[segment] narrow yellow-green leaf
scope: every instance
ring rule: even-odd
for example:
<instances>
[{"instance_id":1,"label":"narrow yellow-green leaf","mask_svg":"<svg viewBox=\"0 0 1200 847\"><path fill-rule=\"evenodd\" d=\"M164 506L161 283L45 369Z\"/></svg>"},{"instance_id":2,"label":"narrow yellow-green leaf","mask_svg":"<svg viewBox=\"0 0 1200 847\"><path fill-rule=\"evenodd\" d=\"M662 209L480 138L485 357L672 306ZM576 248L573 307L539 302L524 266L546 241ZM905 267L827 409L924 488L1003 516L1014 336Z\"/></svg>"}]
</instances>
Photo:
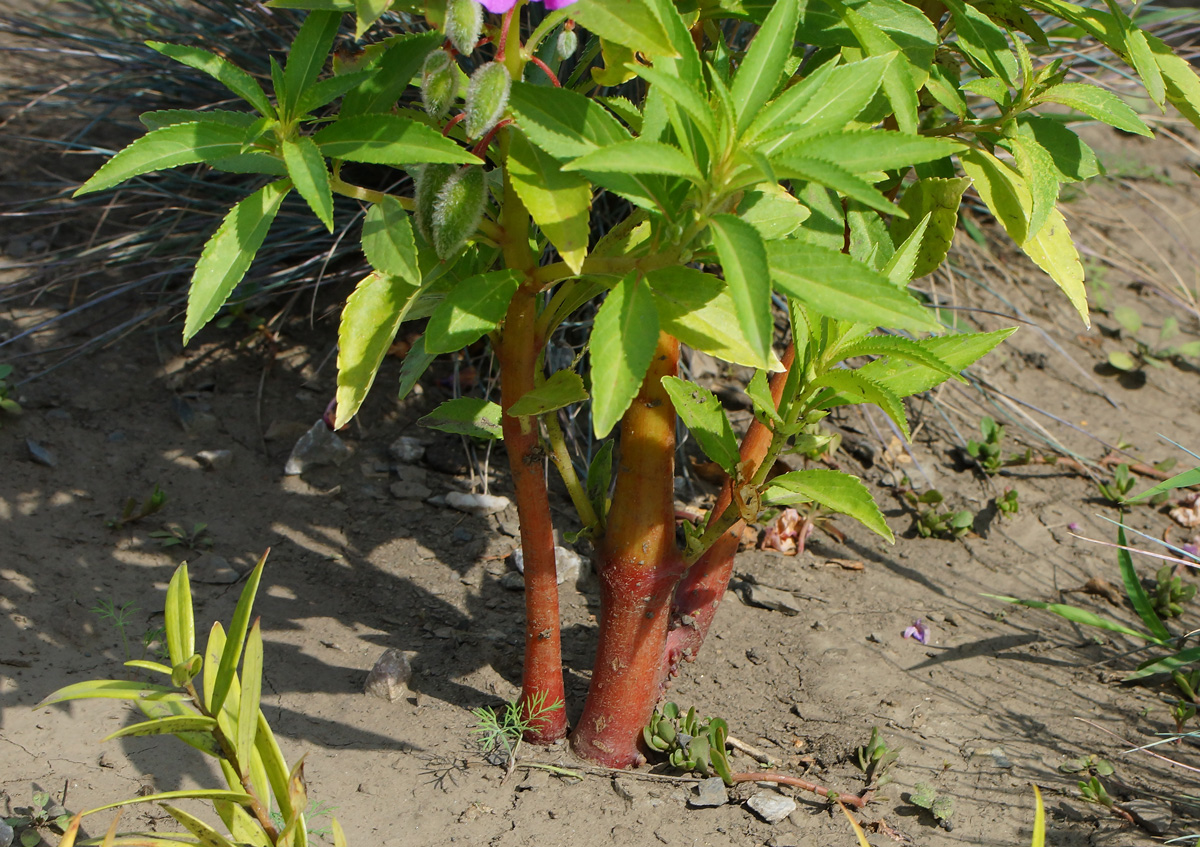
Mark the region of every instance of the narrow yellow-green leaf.
<instances>
[{"instance_id":1,"label":"narrow yellow-green leaf","mask_svg":"<svg viewBox=\"0 0 1200 847\"><path fill-rule=\"evenodd\" d=\"M215 719L200 715L189 716L167 717L138 723L118 730L105 737L103 741L119 737L130 737L163 734L174 734L180 732L208 732L217 726Z\"/></svg>"},{"instance_id":2,"label":"narrow yellow-green leaf","mask_svg":"<svg viewBox=\"0 0 1200 847\"><path fill-rule=\"evenodd\" d=\"M728 288L734 302L739 324L758 357L766 361L773 341L774 324L771 312L771 278L768 266L766 249L759 233L752 225L732 215L717 215L712 218L710 226L713 240Z\"/></svg>"},{"instance_id":3,"label":"narrow yellow-green leaf","mask_svg":"<svg viewBox=\"0 0 1200 847\"><path fill-rule=\"evenodd\" d=\"M411 221L409 215L396 198L389 195L368 210L363 222L362 246L368 261L375 270L414 282L421 279Z\"/></svg>"},{"instance_id":4,"label":"narrow yellow-green leaf","mask_svg":"<svg viewBox=\"0 0 1200 847\"><path fill-rule=\"evenodd\" d=\"M176 666L188 660L195 653L195 636L193 610L187 566L184 562L176 570L168 586L164 612L165 619L164 624L166 632L168 650L172 666Z\"/></svg>"},{"instance_id":5,"label":"narrow yellow-green leaf","mask_svg":"<svg viewBox=\"0 0 1200 847\"><path fill-rule=\"evenodd\" d=\"M522 133L512 133L508 161L508 174L515 190L536 223L574 273L579 273L587 253L589 234L589 214L591 203L591 187L587 179L581 175L563 171L555 159L529 142Z\"/></svg>"},{"instance_id":6,"label":"narrow yellow-green leaf","mask_svg":"<svg viewBox=\"0 0 1200 847\"><path fill-rule=\"evenodd\" d=\"M126 667L135 668L150 671L157 673L164 674L169 676L172 672L171 668L161 663L144 660L130 660L123 663Z\"/></svg>"},{"instance_id":7,"label":"narrow yellow-green leaf","mask_svg":"<svg viewBox=\"0 0 1200 847\"><path fill-rule=\"evenodd\" d=\"M1031 211L1032 200L1020 174L1009 165L984 150L972 149L959 154L964 171L973 181L974 186L987 207L1004 227L1014 242L1019 246L1023 244L1028 236L1028 223Z\"/></svg>"},{"instance_id":8,"label":"narrow yellow-green leaf","mask_svg":"<svg viewBox=\"0 0 1200 847\"><path fill-rule=\"evenodd\" d=\"M1048 274L1063 291L1079 313L1086 325L1091 326L1084 282L1084 271L1065 219L1060 211L1056 208L1050 212L1049 219L1040 231L1021 245L1025 253L1043 270Z\"/></svg>"},{"instance_id":9,"label":"narrow yellow-green leaf","mask_svg":"<svg viewBox=\"0 0 1200 847\"><path fill-rule=\"evenodd\" d=\"M204 701L210 713L217 713L220 709L213 708L215 692L222 675L223 657L227 641L223 627L219 621L214 621L210 629L209 636L205 646L204 667L202 682ZM232 672L229 679L224 684L227 692L232 683ZM226 697L222 696L222 704Z\"/></svg>"},{"instance_id":10,"label":"narrow yellow-green leaf","mask_svg":"<svg viewBox=\"0 0 1200 847\"><path fill-rule=\"evenodd\" d=\"M242 669L242 688L238 714L238 727L236 749L239 761L243 769L242 776L249 776L249 771L258 723L257 719L261 695L263 660L263 647L259 620L256 620L250 630L245 647Z\"/></svg>"},{"instance_id":11,"label":"narrow yellow-green leaf","mask_svg":"<svg viewBox=\"0 0 1200 847\"><path fill-rule=\"evenodd\" d=\"M347 847L347 841L341 826L335 817L330 815L330 823L334 847ZM1041 847L1043 846L1035 843L1034 847Z\"/></svg>"},{"instance_id":12,"label":"narrow yellow-green leaf","mask_svg":"<svg viewBox=\"0 0 1200 847\"><path fill-rule=\"evenodd\" d=\"M162 54L211 76L254 107L263 116L270 118L275 117L275 112L262 89L252 76L220 56L198 47L150 41L146 45Z\"/></svg>"},{"instance_id":13,"label":"narrow yellow-green leaf","mask_svg":"<svg viewBox=\"0 0 1200 847\"><path fill-rule=\"evenodd\" d=\"M286 140L281 143L281 151L293 185L328 231L333 233L333 202L330 177L325 164L325 160L315 142L310 137L302 136L294 140Z\"/></svg>"},{"instance_id":14,"label":"narrow yellow-green leaf","mask_svg":"<svg viewBox=\"0 0 1200 847\"><path fill-rule=\"evenodd\" d=\"M1141 78L1151 99L1162 109L1165 102L1165 85L1162 73L1152 53L1145 34L1135 26L1131 25L1126 34L1126 45L1130 55L1130 62Z\"/></svg>"},{"instance_id":15,"label":"narrow yellow-green leaf","mask_svg":"<svg viewBox=\"0 0 1200 847\"><path fill-rule=\"evenodd\" d=\"M276 216L284 198L292 186L290 180L284 179L269 184L234 206L205 246L192 277L183 335L185 344L215 315L244 276Z\"/></svg>"},{"instance_id":16,"label":"narrow yellow-green leaf","mask_svg":"<svg viewBox=\"0 0 1200 847\"><path fill-rule=\"evenodd\" d=\"M214 801L213 805L234 841L240 845L247 845L251 847L273 847L269 838L263 830L260 823L244 807L223 801Z\"/></svg>"},{"instance_id":17,"label":"narrow yellow-green leaf","mask_svg":"<svg viewBox=\"0 0 1200 847\"><path fill-rule=\"evenodd\" d=\"M236 672L248 628L254 601L259 585L267 556L265 552L248 577L231 621L228 637L222 632L218 636L223 645L219 652L219 663L210 689L207 683L209 674L206 674L206 703L209 712L215 714L221 710ZM211 632L207 652L212 653L217 645ZM206 666L213 667L207 663L214 660L210 658L206 660ZM213 628L219 628L219 624L215 624Z\"/></svg>"},{"instance_id":18,"label":"narrow yellow-green leaf","mask_svg":"<svg viewBox=\"0 0 1200 847\"><path fill-rule=\"evenodd\" d=\"M207 800L223 800L244 805L252 803L254 798L244 792L225 789L188 789L164 792L143 796L139 796L119 801L91 809L82 813L85 817L97 813L120 807L146 802L157 802L188 799Z\"/></svg>"},{"instance_id":19,"label":"narrow yellow-green leaf","mask_svg":"<svg viewBox=\"0 0 1200 847\"><path fill-rule=\"evenodd\" d=\"M794 0L780 0L774 4L750 45L733 80L731 93L738 112L737 129L739 135L747 128L775 92L793 48L799 17L799 4Z\"/></svg>"},{"instance_id":20,"label":"narrow yellow-green leaf","mask_svg":"<svg viewBox=\"0 0 1200 847\"><path fill-rule=\"evenodd\" d=\"M63 837L59 842L58 847L74 847L76 839L82 819L82 813L78 813L73 816L69 825L64 833Z\"/></svg>"},{"instance_id":21,"label":"narrow yellow-green leaf","mask_svg":"<svg viewBox=\"0 0 1200 847\"><path fill-rule=\"evenodd\" d=\"M161 807L166 811L180 824L195 836L203 847L237 847L235 845L210 826L187 812L165 803Z\"/></svg>"},{"instance_id":22,"label":"narrow yellow-green leaf","mask_svg":"<svg viewBox=\"0 0 1200 847\"><path fill-rule=\"evenodd\" d=\"M1045 847L1045 812L1043 800L1040 790L1037 785L1033 785L1036 805L1031 847Z\"/></svg>"},{"instance_id":23,"label":"narrow yellow-green leaf","mask_svg":"<svg viewBox=\"0 0 1200 847\"><path fill-rule=\"evenodd\" d=\"M257 721L258 729L255 739L255 747L263 766L264 771L281 814L287 819L291 816L293 811L287 792L289 769L267 720L260 710Z\"/></svg>"}]
</instances>

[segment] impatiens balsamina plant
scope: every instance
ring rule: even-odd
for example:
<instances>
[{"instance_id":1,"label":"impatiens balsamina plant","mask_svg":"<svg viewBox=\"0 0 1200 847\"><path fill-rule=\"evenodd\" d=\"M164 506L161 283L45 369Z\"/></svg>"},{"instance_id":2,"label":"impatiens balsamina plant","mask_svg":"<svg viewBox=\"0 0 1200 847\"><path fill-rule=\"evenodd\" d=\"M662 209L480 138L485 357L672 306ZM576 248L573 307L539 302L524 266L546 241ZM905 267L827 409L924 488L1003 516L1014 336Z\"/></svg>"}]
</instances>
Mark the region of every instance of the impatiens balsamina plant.
<instances>
[{"instance_id":1,"label":"impatiens balsamina plant","mask_svg":"<svg viewBox=\"0 0 1200 847\"><path fill-rule=\"evenodd\" d=\"M1098 174L1097 158L1069 126L1078 113L1135 134L1152 134L1137 114L1107 90L1073 79L1062 59L1046 60L1050 42L1090 36L1127 61L1159 108L1167 102L1200 125L1200 82L1188 64L1134 24L1114 0L1102 12L1058 0L588 0L527 5L519 0L345 0L275 0L270 6L310 10L282 67L272 63L272 94L226 59L199 48L154 43L154 49L223 81L250 109L147 113L149 132L113 157L79 191L98 191L151 171L195 163L272 178L231 209L198 260L186 313L185 341L214 317L242 279L286 195L295 190L332 231L335 193L363 203L362 249L373 270L348 298L340 321L336 426L354 417L403 321L427 320L424 336L403 362L401 396L410 390L431 359L489 338L499 364L500 403L469 396L443 403L424 420L434 428L505 442L519 511L527 590L523 702L563 700L558 598L544 456L555 464L594 548L602 589L599 642L588 698L571 739L580 756L615 767L639 762L638 742L670 675L700 648L724 594L742 526L764 507L808 503L849 515L888 540L893 536L865 486L853 476L824 468L767 476L780 450L820 446L818 423L839 404L875 403L908 435L902 398L952 379L1011 332L948 335L908 285L945 260L963 193L972 188L1021 249L1057 283L1087 322L1082 268L1057 200L1060 185ZM676 417L728 478L712 510L677 533L673 491ZM683 346L757 371L747 387L756 418L740 443L714 394L675 375ZM558 415L575 404L590 403L590 422L602 444L581 479L567 450ZM556 328L584 308L594 310L587 356L554 370L544 353ZM346 13L368 44L352 57L326 61ZM542 712L530 740L549 743L567 734L566 709ZM379 190L352 182L352 172L399 189ZM789 328L777 338L775 305Z\"/></svg>"}]
</instances>

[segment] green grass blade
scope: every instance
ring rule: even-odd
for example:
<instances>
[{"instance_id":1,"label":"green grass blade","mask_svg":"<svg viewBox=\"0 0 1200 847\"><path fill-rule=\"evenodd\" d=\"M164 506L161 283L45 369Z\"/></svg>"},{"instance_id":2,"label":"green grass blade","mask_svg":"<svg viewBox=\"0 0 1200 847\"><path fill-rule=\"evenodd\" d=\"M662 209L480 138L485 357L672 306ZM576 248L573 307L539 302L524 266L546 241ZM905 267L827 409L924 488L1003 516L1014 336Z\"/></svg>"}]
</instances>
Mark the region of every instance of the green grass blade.
<instances>
[{"instance_id":1,"label":"green grass blade","mask_svg":"<svg viewBox=\"0 0 1200 847\"><path fill-rule=\"evenodd\" d=\"M1170 656L1156 660L1152 660L1140 666L1138 670L1126 677L1124 681L1133 681L1161 673L1166 673L1183 668L1200 660L1200 647L1193 647L1178 652Z\"/></svg>"},{"instance_id":2,"label":"green grass blade","mask_svg":"<svg viewBox=\"0 0 1200 847\"><path fill-rule=\"evenodd\" d=\"M180 824L199 839L201 844L205 847L237 847L235 845L206 823L186 812L165 803L161 806Z\"/></svg>"},{"instance_id":3,"label":"green grass blade","mask_svg":"<svg viewBox=\"0 0 1200 847\"><path fill-rule=\"evenodd\" d=\"M173 668L188 660L195 653L195 636L193 610L187 566L184 562L177 569L168 586L165 608L165 625L170 661Z\"/></svg>"},{"instance_id":4,"label":"green grass blade","mask_svg":"<svg viewBox=\"0 0 1200 847\"><path fill-rule=\"evenodd\" d=\"M162 734L175 734L181 732L203 732L210 731L217 726L216 720L207 716L195 715L166 717L142 722L125 727L110 734L101 740L107 741L117 737L142 736Z\"/></svg>"},{"instance_id":5,"label":"green grass blade","mask_svg":"<svg viewBox=\"0 0 1200 847\"><path fill-rule=\"evenodd\" d=\"M213 635L210 634L210 647L206 667L216 667L211 690L206 691L206 701L209 712L215 714L221 710L236 672L248 628L253 605L269 549L260 559L250 574L234 612L227 638L222 633L219 663L213 665ZM214 624L214 632L220 625Z\"/></svg>"},{"instance_id":6,"label":"green grass blade","mask_svg":"<svg viewBox=\"0 0 1200 847\"><path fill-rule=\"evenodd\" d=\"M171 695L179 699L187 696L169 687L127 680L89 680L63 687L49 695L33 708L40 708L68 700L98 698L136 700L144 697L158 695L162 696Z\"/></svg>"},{"instance_id":7,"label":"green grass blade","mask_svg":"<svg viewBox=\"0 0 1200 847\"><path fill-rule=\"evenodd\" d=\"M257 730L262 681L263 651L260 623L256 620L250 630L246 643L242 669L242 681L241 700L239 705L236 749L243 776L249 776L253 750Z\"/></svg>"},{"instance_id":8,"label":"green grass blade","mask_svg":"<svg viewBox=\"0 0 1200 847\"><path fill-rule=\"evenodd\" d=\"M1045 847L1045 812L1043 800L1038 786L1034 785L1033 788L1035 796L1036 807L1031 847Z\"/></svg>"},{"instance_id":9,"label":"green grass blade","mask_svg":"<svg viewBox=\"0 0 1200 847\"><path fill-rule=\"evenodd\" d=\"M1134 608L1151 633L1163 641L1170 641L1171 635L1156 612L1137 575L1129 551L1123 548L1127 546L1127 542L1124 527L1118 529L1118 544L1122 546L1117 551L1118 561L1127 594Z\"/></svg>"},{"instance_id":10,"label":"green grass blade","mask_svg":"<svg viewBox=\"0 0 1200 847\"><path fill-rule=\"evenodd\" d=\"M86 816L124 806L145 802L156 802L187 799L210 800L223 800L243 805L251 803L253 799L248 793L224 789L190 789L164 792L145 796L139 796L119 801L89 810L81 814Z\"/></svg>"},{"instance_id":11,"label":"green grass blade","mask_svg":"<svg viewBox=\"0 0 1200 847\"><path fill-rule=\"evenodd\" d=\"M1055 604L1031 600L1024 600L1000 595L982 594L986 597L1031 608L1046 610L1078 624L1094 627L1126 635L1162 646L1167 646L1167 642L1149 633L1139 632L1123 624L1104 618L1082 609L1062 604Z\"/></svg>"}]
</instances>

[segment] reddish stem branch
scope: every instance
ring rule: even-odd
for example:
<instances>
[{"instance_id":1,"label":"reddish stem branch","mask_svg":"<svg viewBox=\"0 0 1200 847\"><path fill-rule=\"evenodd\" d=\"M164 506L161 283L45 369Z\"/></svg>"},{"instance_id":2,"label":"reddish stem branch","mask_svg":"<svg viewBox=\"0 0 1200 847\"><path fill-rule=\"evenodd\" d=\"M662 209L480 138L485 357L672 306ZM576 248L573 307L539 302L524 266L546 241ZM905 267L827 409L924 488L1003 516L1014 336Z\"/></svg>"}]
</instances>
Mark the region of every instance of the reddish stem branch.
<instances>
[{"instance_id":1,"label":"reddish stem branch","mask_svg":"<svg viewBox=\"0 0 1200 847\"><path fill-rule=\"evenodd\" d=\"M561 88L560 82L556 75L545 62L536 56L530 56L530 61L541 69L550 79L555 87Z\"/></svg>"},{"instance_id":2,"label":"reddish stem branch","mask_svg":"<svg viewBox=\"0 0 1200 847\"><path fill-rule=\"evenodd\" d=\"M827 797L858 809L865 807L870 800L873 792L869 791L862 796L836 792L798 777L771 772L745 772L733 774L731 778L733 783L750 782L767 782L797 787L823 797Z\"/></svg>"}]
</instances>

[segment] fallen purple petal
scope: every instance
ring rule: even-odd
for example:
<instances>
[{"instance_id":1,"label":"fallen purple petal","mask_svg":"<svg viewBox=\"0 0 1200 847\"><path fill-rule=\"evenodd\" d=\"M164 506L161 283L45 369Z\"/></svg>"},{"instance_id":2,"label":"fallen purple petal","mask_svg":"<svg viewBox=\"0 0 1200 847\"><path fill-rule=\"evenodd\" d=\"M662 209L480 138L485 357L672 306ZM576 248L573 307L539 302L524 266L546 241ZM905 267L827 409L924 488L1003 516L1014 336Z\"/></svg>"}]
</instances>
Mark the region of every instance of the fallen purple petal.
<instances>
[{"instance_id":1,"label":"fallen purple petal","mask_svg":"<svg viewBox=\"0 0 1200 847\"><path fill-rule=\"evenodd\" d=\"M927 644L929 636L929 627L919 618L903 631L903 638L915 640L922 644Z\"/></svg>"},{"instance_id":2,"label":"fallen purple petal","mask_svg":"<svg viewBox=\"0 0 1200 847\"><path fill-rule=\"evenodd\" d=\"M1068 531L1073 532L1079 532L1079 524L1074 522L1067 524Z\"/></svg>"}]
</instances>

